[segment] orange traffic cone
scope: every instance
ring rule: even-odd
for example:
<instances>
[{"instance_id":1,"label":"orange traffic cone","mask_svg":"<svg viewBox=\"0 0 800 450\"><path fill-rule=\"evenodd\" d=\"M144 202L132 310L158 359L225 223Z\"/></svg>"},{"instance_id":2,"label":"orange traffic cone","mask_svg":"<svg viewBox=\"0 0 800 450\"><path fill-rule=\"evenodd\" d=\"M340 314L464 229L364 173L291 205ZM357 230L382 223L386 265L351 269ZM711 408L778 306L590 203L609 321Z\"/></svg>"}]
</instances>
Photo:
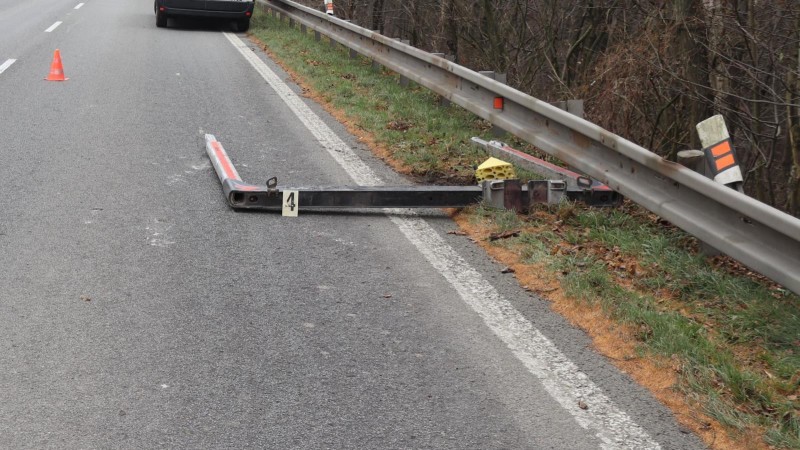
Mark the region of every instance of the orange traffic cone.
<instances>
[{"instance_id":1,"label":"orange traffic cone","mask_svg":"<svg viewBox=\"0 0 800 450\"><path fill-rule=\"evenodd\" d=\"M50 72L48 76L45 80L50 81L65 81L69 79L65 77L61 59L60 50L56 49L54 53L53 62L52 60Z\"/></svg>"}]
</instances>

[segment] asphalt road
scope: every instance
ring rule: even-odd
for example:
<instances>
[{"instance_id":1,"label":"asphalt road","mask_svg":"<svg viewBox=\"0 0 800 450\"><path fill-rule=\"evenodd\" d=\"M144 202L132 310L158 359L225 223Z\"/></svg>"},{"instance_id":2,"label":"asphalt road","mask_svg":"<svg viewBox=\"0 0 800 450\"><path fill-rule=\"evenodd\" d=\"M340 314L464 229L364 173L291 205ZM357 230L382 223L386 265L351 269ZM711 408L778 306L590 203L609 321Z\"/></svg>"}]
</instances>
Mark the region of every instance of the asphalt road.
<instances>
[{"instance_id":1,"label":"asphalt road","mask_svg":"<svg viewBox=\"0 0 800 450\"><path fill-rule=\"evenodd\" d=\"M157 30L150 0L89 0L77 10L78 0L0 0L0 379L0 448L27 448L702 448L696 437L680 428L665 408L592 349L586 336L549 311L546 301L531 297L469 240L445 233L456 226L436 210L414 215L378 212L306 213L293 220L269 213L236 213L227 207L203 146L203 133L212 133L223 143L244 180L256 182L276 175L283 185L343 185L374 178L390 184L407 183L375 159L317 106L291 94L297 86L277 84L287 77L254 46L216 23L185 21ZM54 49L60 49L68 82L45 82ZM253 64L260 64L278 74L271 82ZM341 151L359 160L336 160Z\"/></svg>"}]
</instances>

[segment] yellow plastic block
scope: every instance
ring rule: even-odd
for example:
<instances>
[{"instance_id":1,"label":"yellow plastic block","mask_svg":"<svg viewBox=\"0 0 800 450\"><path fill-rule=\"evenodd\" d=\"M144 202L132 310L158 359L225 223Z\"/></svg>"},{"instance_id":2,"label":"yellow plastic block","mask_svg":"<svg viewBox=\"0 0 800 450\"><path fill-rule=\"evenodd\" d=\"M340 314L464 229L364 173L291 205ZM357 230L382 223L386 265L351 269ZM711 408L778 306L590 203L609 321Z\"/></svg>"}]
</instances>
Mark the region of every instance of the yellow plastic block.
<instances>
[{"instance_id":1,"label":"yellow plastic block","mask_svg":"<svg viewBox=\"0 0 800 450\"><path fill-rule=\"evenodd\" d=\"M517 179L514 168L511 164L493 157L490 157L476 169L476 178L479 183L485 180L502 180Z\"/></svg>"}]
</instances>

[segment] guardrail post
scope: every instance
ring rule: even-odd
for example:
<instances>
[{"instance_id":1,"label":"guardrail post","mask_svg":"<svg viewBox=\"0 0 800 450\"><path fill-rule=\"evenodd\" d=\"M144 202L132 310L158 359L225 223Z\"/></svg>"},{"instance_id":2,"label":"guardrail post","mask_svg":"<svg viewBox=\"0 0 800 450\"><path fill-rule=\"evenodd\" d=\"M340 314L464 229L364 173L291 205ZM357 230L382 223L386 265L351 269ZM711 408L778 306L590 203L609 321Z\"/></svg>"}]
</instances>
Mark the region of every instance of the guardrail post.
<instances>
[{"instance_id":1,"label":"guardrail post","mask_svg":"<svg viewBox=\"0 0 800 450\"><path fill-rule=\"evenodd\" d=\"M677 153L677 162L682 165L704 176L708 177L705 155L703 151L697 150L684 150ZM718 256L723 253L703 241L700 241L700 252L708 257Z\"/></svg>"},{"instance_id":2,"label":"guardrail post","mask_svg":"<svg viewBox=\"0 0 800 450\"><path fill-rule=\"evenodd\" d=\"M291 18L289 18L288 22L289 28L293 28L294 26L294 20Z\"/></svg>"},{"instance_id":3,"label":"guardrail post","mask_svg":"<svg viewBox=\"0 0 800 450\"><path fill-rule=\"evenodd\" d=\"M372 69L379 72L380 71L382 70L382 67L380 63L373 59L372 62ZM378 30L370 30L373 32L371 33L380 34L380 31Z\"/></svg>"},{"instance_id":4,"label":"guardrail post","mask_svg":"<svg viewBox=\"0 0 800 450\"><path fill-rule=\"evenodd\" d=\"M503 73L497 73L493 71L479 71L480 74L499 82L503 84L507 84L507 74ZM491 131L494 137L502 137L508 133L503 129L498 126L493 124ZM498 107L498 105L495 105L495 109L503 109Z\"/></svg>"},{"instance_id":5,"label":"guardrail post","mask_svg":"<svg viewBox=\"0 0 800 450\"><path fill-rule=\"evenodd\" d=\"M568 100L566 101L551 102L550 104L558 108L568 112L580 118L584 118L584 104L583 100Z\"/></svg>"},{"instance_id":6,"label":"guardrail post","mask_svg":"<svg viewBox=\"0 0 800 450\"><path fill-rule=\"evenodd\" d=\"M440 97L440 105L444 107L448 107L450 106L452 102L448 99L444 97ZM451 62L455 62L455 55L445 55L444 57L447 61Z\"/></svg>"},{"instance_id":7,"label":"guardrail post","mask_svg":"<svg viewBox=\"0 0 800 450\"><path fill-rule=\"evenodd\" d=\"M704 153L699 150L686 150L677 152L677 162L682 165L700 174L707 176L706 173Z\"/></svg>"},{"instance_id":8,"label":"guardrail post","mask_svg":"<svg viewBox=\"0 0 800 450\"><path fill-rule=\"evenodd\" d=\"M301 32L305 35L307 32L307 28L305 24L301 24L300 27Z\"/></svg>"},{"instance_id":9,"label":"guardrail post","mask_svg":"<svg viewBox=\"0 0 800 450\"><path fill-rule=\"evenodd\" d=\"M446 98L443 96L439 96L439 105L442 107L449 107L451 104L450 100ZM455 59L449 55L447 55L444 53L432 53L432 55L440 57L452 62Z\"/></svg>"},{"instance_id":10,"label":"guardrail post","mask_svg":"<svg viewBox=\"0 0 800 450\"><path fill-rule=\"evenodd\" d=\"M314 37L315 41L320 42L321 40L321 34L320 32L315 30L314 33Z\"/></svg>"},{"instance_id":11,"label":"guardrail post","mask_svg":"<svg viewBox=\"0 0 800 450\"><path fill-rule=\"evenodd\" d=\"M357 59L359 54L358 53L357 51L351 48L349 48L349 58L352 60ZM349 20L344 20L347 22L352 22Z\"/></svg>"},{"instance_id":12,"label":"guardrail post","mask_svg":"<svg viewBox=\"0 0 800 450\"><path fill-rule=\"evenodd\" d=\"M399 82L401 86L405 87L409 86L410 80L402 75L400 75ZM400 38L394 38L394 40L398 41L403 44L409 45L411 41L407 40L404 40Z\"/></svg>"},{"instance_id":13,"label":"guardrail post","mask_svg":"<svg viewBox=\"0 0 800 450\"><path fill-rule=\"evenodd\" d=\"M584 102L581 98L577 100L567 100L566 105L567 106L566 111L580 118L584 118Z\"/></svg>"},{"instance_id":14,"label":"guardrail post","mask_svg":"<svg viewBox=\"0 0 800 450\"><path fill-rule=\"evenodd\" d=\"M331 49L335 49L337 45L337 42L332 38L334 37L329 36L330 45Z\"/></svg>"}]
</instances>

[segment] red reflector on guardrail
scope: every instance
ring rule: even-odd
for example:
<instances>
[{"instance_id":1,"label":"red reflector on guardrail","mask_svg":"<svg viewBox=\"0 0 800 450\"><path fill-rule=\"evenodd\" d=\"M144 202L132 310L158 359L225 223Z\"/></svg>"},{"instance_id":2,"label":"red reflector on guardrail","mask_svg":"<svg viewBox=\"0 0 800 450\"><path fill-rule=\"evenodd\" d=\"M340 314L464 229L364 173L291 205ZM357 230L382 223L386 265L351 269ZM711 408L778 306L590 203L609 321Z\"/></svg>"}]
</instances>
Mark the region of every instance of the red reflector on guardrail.
<instances>
[{"instance_id":1,"label":"red reflector on guardrail","mask_svg":"<svg viewBox=\"0 0 800 450\"><path fill-rule=\"evenodd\" d=\"M495 110L503 110L504 108L504 98L502 97L495 97L493 106Z\"/></svg>"}]
</instances>

